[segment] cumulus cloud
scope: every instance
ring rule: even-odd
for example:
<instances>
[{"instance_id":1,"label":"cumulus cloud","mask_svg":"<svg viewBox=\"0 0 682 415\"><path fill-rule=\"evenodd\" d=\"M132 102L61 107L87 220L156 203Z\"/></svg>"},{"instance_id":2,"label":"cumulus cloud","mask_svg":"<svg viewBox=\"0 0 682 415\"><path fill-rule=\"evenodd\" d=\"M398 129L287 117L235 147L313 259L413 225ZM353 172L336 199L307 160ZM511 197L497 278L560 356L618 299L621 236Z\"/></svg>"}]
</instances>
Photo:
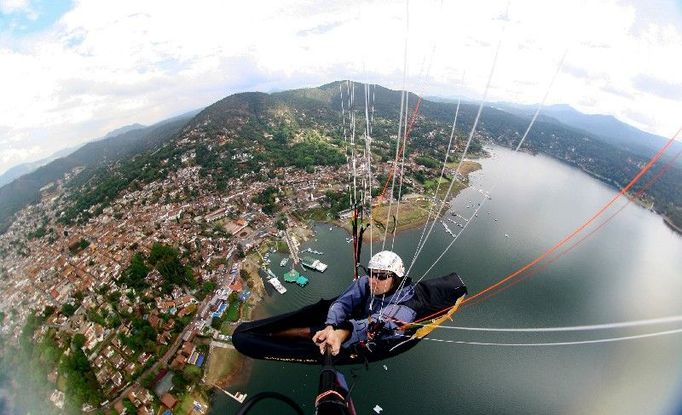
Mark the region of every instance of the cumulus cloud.
<instances>
[{"instance_id":1,"label":"cumulus cloud","mask_svg":"<svg viewBox=\"0 0 682 415\"><path fill-rule=\"evenodd\" d=\"M207 105L232 93L248 90L270 91L321 84L340 79L366 80L394 88L403 86L403 66L407 67L406 87L420 94L450 96L462 93L476 99L482 95L498 41L503 40L490 99L536 103L541 100L563 52L568 49L566 62L547 103L567 103L590 113L610 113L625 119L624 110L650 115L654 122L635 124L660 133L678 122L678 110L668 101L681 91L667 86L666 80L675 79L682 62L682 35L670 16L664 18L638 4L611 0L576 4L522 0L496 0L474 5L428 0L409 4L409 23L405 18L405 2L378 0L351 3L328 1L310 3L304 0L231 3L209 0L190 6L179 2L122 0L115 2L78 1L48 29L25 36L0 31L0 140L22 136L27 149L41 142L42 158L57 150L103 135L108 131L133 122L146 124ZM28 1L0 0L0 10L28 11L31 6ZM5 153L0 163L0 172L21 159L20 152ZM404 63L406 37L408 61ZM458 86L465 71L464 86Z\"/></svg>"},{"instance_id":2,"label":"cumulus cloud","mask_svg":"<svg viewBox=\"0 0 682 415\"><path fill-rule=\"evenodd\" d=\"M31 11L28 0L0 0L0 13L7 14L17 12L27 12Z\"/></svg>"}]
</instances>

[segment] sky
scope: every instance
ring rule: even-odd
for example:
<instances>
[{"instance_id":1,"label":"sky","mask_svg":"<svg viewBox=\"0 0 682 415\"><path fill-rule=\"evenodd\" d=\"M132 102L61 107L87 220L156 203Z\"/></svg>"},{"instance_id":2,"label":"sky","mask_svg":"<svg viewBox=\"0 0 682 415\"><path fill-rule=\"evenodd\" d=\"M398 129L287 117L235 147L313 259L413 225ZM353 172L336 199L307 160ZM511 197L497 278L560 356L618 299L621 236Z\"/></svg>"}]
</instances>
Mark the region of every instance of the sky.
<instances>
[{"instance_id":1,"label":"sky","mask_svg":"<svg viewBox=\"0 0 682 415\"><path fill-rule=\"evenodd\" d=\"M493 0L482 2L443 0L398 1L376 0L346 2L301 0L291 1L128 1L0 0L0 173L17 164L44 158L59 150L89 141L127 124L140 123L146 125L208 105L228 95L246 91L267 92L320 85L344 79L376 83L394 89L404 88L425 96L458 97L536 104L547 94L546 104L568 104L585 113L609 114L640 129L669 138L682 126L682 0L617 1L613 0L544 1L534 0Z\"/></svg>"}]
</instances>

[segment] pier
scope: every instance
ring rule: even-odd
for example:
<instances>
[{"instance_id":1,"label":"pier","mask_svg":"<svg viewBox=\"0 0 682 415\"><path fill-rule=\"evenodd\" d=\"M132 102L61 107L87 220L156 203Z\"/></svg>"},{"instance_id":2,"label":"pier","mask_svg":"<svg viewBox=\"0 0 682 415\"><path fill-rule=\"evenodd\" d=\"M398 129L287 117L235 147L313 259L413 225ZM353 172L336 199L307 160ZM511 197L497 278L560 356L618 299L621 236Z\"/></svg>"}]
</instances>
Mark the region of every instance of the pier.
<instances>
[{"instance_id":1,"label":"pier","mask_svg":"<svg viewBox=\"0 0 682 415\"><path fill-rule=\"evenodd\" d=\"M231 398L238 402L240 404L244 402L247 396L247 394L239 392L235 392L235 394L233 394L221 388L216 385L212 385L221 391Z\"/></svg>"}]
</instances>

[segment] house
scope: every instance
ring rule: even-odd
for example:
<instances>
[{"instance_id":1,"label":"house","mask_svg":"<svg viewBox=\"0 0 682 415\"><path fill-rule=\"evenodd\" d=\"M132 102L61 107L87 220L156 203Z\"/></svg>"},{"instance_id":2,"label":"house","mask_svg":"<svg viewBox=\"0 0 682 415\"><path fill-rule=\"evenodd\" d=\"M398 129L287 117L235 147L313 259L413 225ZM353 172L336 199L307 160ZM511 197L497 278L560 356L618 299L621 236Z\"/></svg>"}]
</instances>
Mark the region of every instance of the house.
<instances>
[{"instance_id":1,"label":"house","mask_svg":"<svg viewBox=\"0 0 682 415\"><path fill-rule=\"evenodd\" d=\"M171 330L175 325L175 320L171 319L169 319L164 326L163 329L167 331Z\"/></svg>"},{"instance_id":2,"label":"house","mask_svg":"<svg viewBox=\"0 0 682 415\"><path fill-rule=\"evenodd\" d=\"M160 397L161 403L167 407L167 408L172 409L177 404L177 400L174 396L169 393L165 393Z\"/></svg>"},{"instance_id":3,"label":"house","mask_svg":"<svg viewBox=\"0 0 682 415\"><path fill-rule=\"evenodd\" d=\"M187 359L186 357L181 354L177 354L174 359L171 363L170 365L171 369L176 370L180 370L186 365Z\"/></svg>"},{"instance_id":4,"label":"house","mask_svg":"<svg viewBox=\"0 0 682 415\"><path fill-rule=\"evenodd\" d=\"M149 359L150 359L152 355L146 352L143 352L138 358L138 362L142 365L146 364Z\"/></svg>"},{"instance_id":5,"label":"house","mask_svg":"<svg viewBox=\"0 0 682 415\"><path fill-rule=\"evenodd\" d=\"M185 342L181 348L181 352L184 356L188 357L192 355L192 354L195 350L195 346L190 342Z\"/></svg>"},{"instance_id":6,"label":"house","mask_svg":"<svg viewBox=\"0 0 682 415\"><path fill-rule=\"evenodd\" d=\"M121 399L114 404L114 408L115 410L118 414L122 414L125 413L126 410Z\"/></svg>"},{"instance_id":7,"label":"house","mask_svg":"<svg viewBox=\"0 0 682 415\"><path fill-rule=\"evenodd\" d=\"M167 331L166 331L157 336L157 342L163 344L163 345L167 345L171 337L171 334Z\"/></svg>"},{"instance_id":8,"label":"house","mask_svg":"<svg viewBox=\"0 0 682 415\"><path fill-rule=\"evenodd\" d=\"M155 329L158 329L159 326L161 321L159 317L155 314L151 314L148 319L149 324Z\"/></svg>"},{"instance_id":9,"label":"house","mask_svg":"<svg viewBox=\"0 0 682 415\"><path fill-rule=\"evenodd\" d=\"M121 386L123 379L123 378L120 372L116 372L112 378L112 380L113 384L117 387Z\"/></svg>"},{"instance_id":10,"label":"house","mask_svg":"<svg viewBox=\"0 0 682 415\"><path fill-rule=\"evenodd\" d=\"M125 369L124 369L127 374L132 375L135 371L137 367L135 363L133 362L132 362L127 365L126 365Z\"/></svg>"},{"instance_id":11,"label":"house","mask_svg":"<svg viewBox=\"0 0 682 415\"><path fill-rule=\"evenodd\" d=\"M125 364L125 360L118 354L115 353L109 360L115 368L119 369Z\"/></svg>"}]
</instances>

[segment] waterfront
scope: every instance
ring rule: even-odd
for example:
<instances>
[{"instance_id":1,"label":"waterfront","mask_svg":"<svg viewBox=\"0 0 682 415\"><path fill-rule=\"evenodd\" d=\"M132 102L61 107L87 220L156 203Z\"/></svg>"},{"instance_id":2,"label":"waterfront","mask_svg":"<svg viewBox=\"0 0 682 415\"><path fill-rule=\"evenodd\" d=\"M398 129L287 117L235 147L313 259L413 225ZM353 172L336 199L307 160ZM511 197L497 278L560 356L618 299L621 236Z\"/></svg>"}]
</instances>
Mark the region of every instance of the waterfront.
<instances>
[{"instance_id":1,"label":"waterfront","mask_svg":"<svg viewBox=\"0 0 682 415\"><path fill-rule=\"evenodd\" d=\"M359 414L367 414L378 403L386 414L425 413L508 414L586 414L675 414L680 408L682 334L631 341L555 347L511 347L460 345L427 341L411 351L387 362L387 372L380 363L354 372L359 376L354 398ZM679 294L682 290L682 239L665 225L660 217L632 203L599 233L534 276L484 302L463 308L448 325L479 327L547 327L597 324L682 315ZM468 218L484 197L477 189L495 190L470 226L428 276L437 276L456 269L474 294L537 256L579 225L614 194L614 190L571 167L543 156L519 155L496 146L493 158L482 160L483 170L471 174L472 187L463 191L453 203L456 212ZM264 316L295 309L324 297L336 296L350 281L351 249L342 230L319 224L316 228L317 238L302 245L325 252L321 259L330 266L324 274L309 272L310 283L304 288L289 285L287 294L266 299L259 311ZM253 362L248 382L229 388L252 394L263 391L277 391L292 397L310 414L318 380L318 367L270 362ZM638 328L558 333L476 333L439 329L430 336L440 340L519 343L586 340L634 335L678 328L679 324ZM439 223L410 275L416 279L428 268L452 239ZM395 250L409 261L422 231L418 228L397 235ZM212 414L234 413L238 405L214 394ZM277 404L259 406L252 413L291 413ZM378 245L364 247L363 264ZM283 258L277 254L271 258L275 265ZM276 265L272 267L279 275L285 271ZM344 370L351 382L350 370Z\"/></svg>"}]
</instances>

